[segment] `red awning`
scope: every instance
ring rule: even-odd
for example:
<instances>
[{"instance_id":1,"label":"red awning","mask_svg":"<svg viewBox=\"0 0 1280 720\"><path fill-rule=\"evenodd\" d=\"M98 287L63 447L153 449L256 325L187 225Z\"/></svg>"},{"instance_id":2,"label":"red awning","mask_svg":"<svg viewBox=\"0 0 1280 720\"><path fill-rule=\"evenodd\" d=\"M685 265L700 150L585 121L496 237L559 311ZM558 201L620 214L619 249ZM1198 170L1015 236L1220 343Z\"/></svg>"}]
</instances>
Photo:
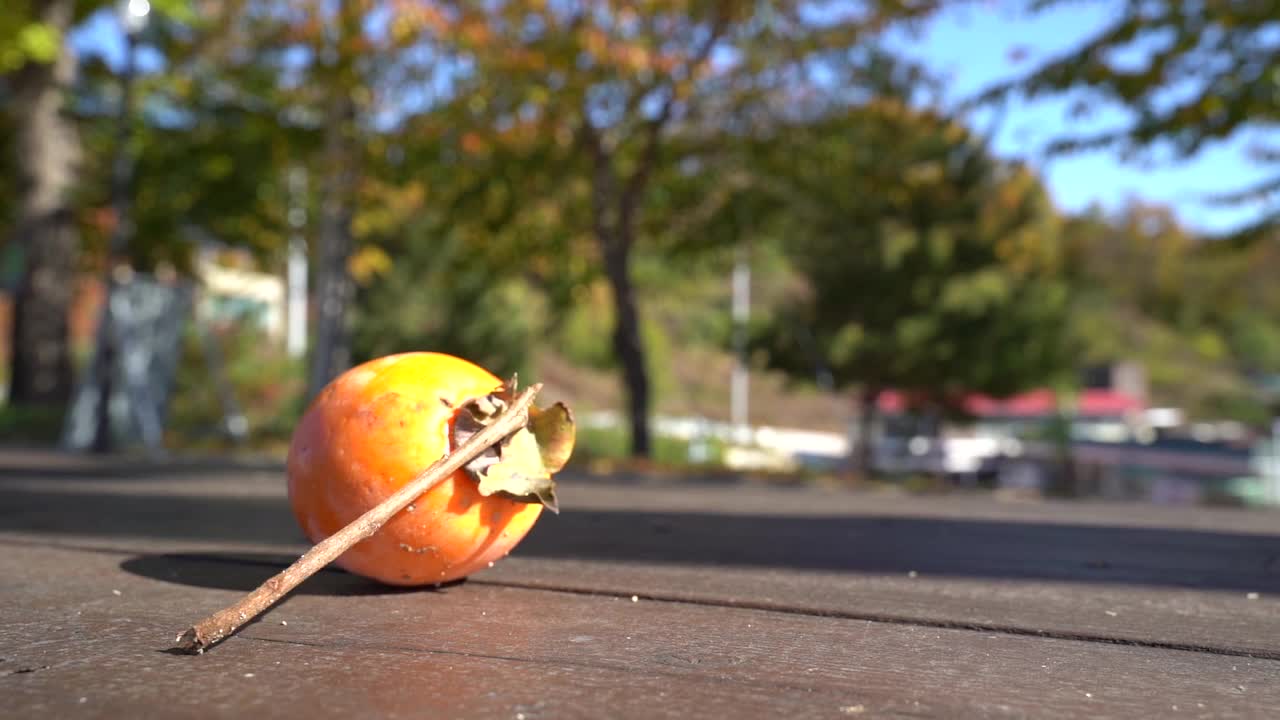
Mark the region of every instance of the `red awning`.
<instances>
[{"instance_id":1,"label":"red awning","mask_svg":"<svg viewBox=\"0 0 1280 720\"><path fill-rule=\"evenodd\" d=\"M1036 417L1052 415L1055 411L1055 398L1052 390L1040 389L1001 399L978 394L967 395L963 400L963 407L971 414L978 417ZM1139 399L1123 393L1100 389L1089 389L1081 392L1076 398L1076 413L1084 416L1119 417L1131 412L1144 409L1144 405ZM909 395L896 391L885 391L880 396L878 404L880 412L887 414L901 414L910 407Z\"/></svg>"}]
</instances>

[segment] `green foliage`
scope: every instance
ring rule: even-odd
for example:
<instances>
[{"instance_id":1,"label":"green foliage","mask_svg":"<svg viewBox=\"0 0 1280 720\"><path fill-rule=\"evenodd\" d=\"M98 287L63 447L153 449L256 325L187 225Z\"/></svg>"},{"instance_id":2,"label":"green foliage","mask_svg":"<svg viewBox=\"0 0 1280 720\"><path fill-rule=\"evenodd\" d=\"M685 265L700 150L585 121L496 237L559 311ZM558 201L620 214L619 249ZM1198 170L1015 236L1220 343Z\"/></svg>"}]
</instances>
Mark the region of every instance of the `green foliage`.
<instances>
[{"instance_id":1,"label":"green foliage","mask_svg":"<svg viewBox=\"0 0 1280 720\"><path fill-rule=\"evenodd\" d=\"M999 162L958 122L907 104L932 82L875 46L874 36L887 23L928 15L939 3L870 2L864 15L843 12L844 3L598 3L592 13L562 2L407 3L372 0L334 4L160 1L144 42L163 60L138 77L132 151L138 159L131 258L143 269L165 262L189 270L190 239L202 236L254 250L267 268L278 268L289 231L290 171L306 170L304 236L315 239L323 186L337 169L321 147L331 109L339 100L356 106L337 133L351 146L342 155L359 176L348 191L355 251L345 269L359 284L354 315L355 358L432 348L472 358L499 373L530 372L535 349L548 344L580 366L615 369L613 293L604 269L605 252L627 245L624 277L638 298L644 362L660 395L684 392L674 349L730 343L728 278L736 245L750 245L755 306L764 319L760 347L773 365L805 378L824 368L838 385L897 386L944 407L961 391L1005 393L1062 379L1074 364L1137 358L1147 365L1157 398L1207 414L1259 417L1250 379L1280 371L1280 250L1207 247L1158 209L1134 206L1118 217L1082 216L1061 223L1031 172ZM1269 3L1161 3L1127 3L1086 47L989 94L1086 92L1136 109L1134 124L1101 136L1062 138L1058 151L1105 144L1138 151L1170 145L1183 155L1249 127L1276 124L1277 58L1263 53ZM83 66L70 103L85 147L75 198L91 257L102 250L112 228L107 187L115 154L118 76L97 60ZM298 412L297 366L256 337L238 332L222 337L233 383L255 429L282 438ZM0 14L0 72L57 57L65 33L31 14L35 3L19 0ZM220 413L197 348L189 347L173 415L181 432L194 437L216 426ZM10 217L18 175L6 151L0 171L0 226ZM621 431L588 436L586 455L622 456ZM1145 66L1121 66L1115 49L1144 47ZM1188 89L1187 101L1161 103L1172 77ZM12 119L0 113L0 147L12 149ZM105 4L76 2L79 18ZM658 443L659 458L684 452Z\"/></svg>"},{"instance_id":2,"label":"green foliage","mask_svg":"<svg viewBox=\"0 0 1280 720\"><path fill-rule=\"evenodd\" d=\"M56 24L37 15L30 0L9 0L5 11L0 13L0 75L16 70L28 62L47 64L56 60L62 46L62 29Z\"/></svg>"},{"instance_id":3,"label":"green foliage","mask_svg":"<svg viewBox=\"0 0 1280 720\"><path fill-rule=\"evenodd\" d=\"M12 70L27 62L50 63L55 60L60 50L62 39L58 28L47 23L37 22L29 22L13 30L5 30L13 33L0 51L0 70Z\"/></svg>"},{"instance_id":4,"label":"green foliage","mask_svg":"<svg viewBox=\"0 0 1280 720\"><path fill-rule=\"evenodd\" d=\"M963 392L1005 395L1058 379L1069 367L1066 335L1061 331L1068 307L1068 288L1054 275L1059 260L1055 218L1042 187L1027 171L997 163L963 128L942 117L888 100L786 131L759 149L775 187L766 188L761 202L772 203L772 225L802 283L761 332L758 344L774 367L809 378L824 366L836 384L905 390L927 403L946 407Z\"/></svg>"},{"instance_id":5,"label":"green foliage","mask_svg":"<svg viewBox=\"0 0 1280 720\"><path fill-rule=\"evenodd\" d=\"M611 349L610 334L612 327L612 316L608 309L606 294L609 290L602 282L580 290L579 300L566 314L556 329L554 344L557 350L575 365L600 370L616 368L616 362Z\"/></svg>"},{"instance_id":6,"label":"green foliage","mask_svg":"<svg viewBox=\"0 0 1280 720\"><path fill-rule=\"evenodd\" d=\"M563 209L555 214L580 221L568 234L593 246L590 260L610 282L615 309L614 347L626 386L636 454L648 453L649 376L643 323L637 316L633 263L637 248L664 236L643 220L657 173L699 155L719 155L743 128L797 98L825 100L824 83L848 79L850 68L865 58L856 48L892 20L928 14L937 3L866 2L854 13L839 2L782 3L636 3L611 0L583 5L528 0L486 4L448 3L455 17L444 39L469 70L455 79L460 92L445 108L457 126L470 128L458 134L462 154L484 155L496 146L534 148L547 159L531 167Z\"/></svg>"},{"instance_id":7,"label":"green foliage","mask_svg":"<svg viewBox=\"0 0 1280 720\"><path fill-rule=\"evenodd\" d=\"M1276 315L1267 313L1261 309L1249 308L1240 311L1225 319L1227 326L1225 330L1228 344L1246 372L1271 374L1280 373L1280 325L1275 322Z\"/></svg>"},{"instance_id":8,"label":"green foliage","mask_svg":"<svg viewBox=\"0 0 1280 720\"><path fill-rule=\"evenodd\" d=\"M136 77L130 143L124 150L133 158L132 217L136 230L130 237L129 255L136 266L146 269L163 262L188 271L196 243L207 239L253 250L262 260L274 259L282 250L287 232L286 214L291 202L286 186L288 172L295 164L308 167L306 153L316 145L315 130L280 122L286 98L278 90L278 68L255 54L250 62L223 56L237 27L219 13L194 14L189 10L153 20L144 39L165 58L164 66ZM99 58L91 58L81 69L72 107L79 120L86 155L78 189L78 205L84 208L82 227L89 248L101 253L115 225L110 206L111 172L119 150L119 76ZM313 211L315 203L304 199L304 206Z\"/></svg>"},{"instance_id":9,"label":"green foliage","mask_svg":"<svg viewBox=\"0 0 1280 720\"><path fill-rule=\"evenodd\" d=\"M1154 402L1186 408L1195 417L1228 417L1258 423L1266 414L1266 400L1254 388L1254 378L1280 372L1280 335L1273 320L1280 311L1280 291L1273 279L1280 270L1280 250L1270 243L1240 248L1197 238L1178 225L1168 209L1134 204L1111 218L1095 212L1068 219L1063 230L1069 258L1067 271L1075 293L1070 329L1079 342L1082 362L1112 362L1124 359L1139 360L1147 370Z\"/></svg>"},{"instance_id":10,"label":"green foliage","mask_svg":"<svg viewBox=\"0 0 1280 720\"><path fill-rule=\"evenodd\" d=\"M430 223L419 223L394 249L391 269L360 290L354 329L353 346L356 362L402 351L427 350L446 352L471 360L504 377L516 372L529 378L534 370L530 351L535 335L540 332L540 300L513 270L492 266L484 256L465 246L459 236Z\"/></svg>"},{"instance_id":11,"label":"green foliage","mask_svg":"<svg viewBox=\"0 0 1280 720\"><path fill-rule=\"evenodd\" d=\"M583 427L579 426L571 465L588 466L599 462L620 461L629 457L628 436L622 427ZM690 441L668 437L657 437L652 459L660 465L668 467L681 467L694 465L690 458ZM705 441L705 453L703 461L695 464L700 466L713 467L722 466L725 447L723 441L708 437Z\"/></svg>"},{"instance_id":12,"label":"green foliage","mask_svg":"<svg viewBox=\"0 0 1280 720\"><path fill-rule=\"evenodd\" d=\"M61 3L26 0L6 0L4 11L0 13L0 75L16 70L26 63L51 64L63 51L65 36L65 24L79 20L112 4L106 0L65 0ZM162 15L189 23L196 18L190 0L151 0L152 16Z\"/></svg>"},{"instance_id":13,"label":"green foliage","mask_svg":"<svg viewBox=\"0 0 1280 720\"><path fill-rule=\"evenodd\" d=\"M598 282L590 286L581 288L577 295L578 299L563 315L555 327L548 344L573 364L598 370L616 370L619 363L612 350L613 315L608 298L609 289L605 283ZM690 338L675 335L672 328L663 321L670 312L677 312L663 295L684 286L684 283L665 283L641 300L646 311L641 330L647 350L647 362L656 399L677 390L675 379L671 370L672 344ZM694 342L706 342L708 338L699 338Z\"/></svg>"},{"instance_id":14,"label":"green foliage","mask_svg":"<svg viewBox=\"0 0 1280 720\"><path fill-rule=\"evenodd\" d=\"M1185 158L1220 140L1275 129L1280 122L1280 54L1276 53L1274 36L1277 7L1273 0L1246 0L1234 2L1186 2L1182 0L1155 0L1151 2L1103 3L1108 9L1108 21L1078 45L1017 78L987 90L983 99L991 101L1019 93L1032 97L1069 94L1077 98L1071 110L1076 117L1089 115L1096 104L1118 104L1128 110L1129 120L1100 131L1067 134L1050 145L1053 152L1070 152L1099 148L1117 148L1127 156L1158 154L1168 149ZM1264 199L1280 190L1279 171L1252 186L1219 187L1216 199L1230 204ZM1239 232L1244 237L1257 236L1280 221L1280 212L1266 208L1257 222ZM1254 160L1269 165L1280 163L1280 147L1267 140L1252 152ZM1029 0L1025 4L1036 11L1053 8L1076 0Z\"/></svg>"},{"instance_id":15,"label":"green foliage","mask_svg":"<svg viewBox=\"0 0 1280 720\"><path fill-rule=\"evenodd\" d=\"M63 409L45 406L18 406L3 404L0 408L0 438L4 439L4 443L47 446L56 443L60 435L64 416Z\"/></svg>"},{"instance_id":16,"label":"green foliage","mask_svg":"<svg viewBox=\"0 0 1280 720\"><path fill-rule=\"evenodd\" d=\"M251 442L257 446L280 447L288 443L294 426L304 410L301 362L287 356L278 343L270 341L254 328L232 326L217 330L207 329L225 361L223 372L237 405L247 418ZM202 339L189 327L183 338L182 352L168 414L168 442L179 447L225 447L230 443L224 432L225 412Z\"/></svg>"}]
</instances>

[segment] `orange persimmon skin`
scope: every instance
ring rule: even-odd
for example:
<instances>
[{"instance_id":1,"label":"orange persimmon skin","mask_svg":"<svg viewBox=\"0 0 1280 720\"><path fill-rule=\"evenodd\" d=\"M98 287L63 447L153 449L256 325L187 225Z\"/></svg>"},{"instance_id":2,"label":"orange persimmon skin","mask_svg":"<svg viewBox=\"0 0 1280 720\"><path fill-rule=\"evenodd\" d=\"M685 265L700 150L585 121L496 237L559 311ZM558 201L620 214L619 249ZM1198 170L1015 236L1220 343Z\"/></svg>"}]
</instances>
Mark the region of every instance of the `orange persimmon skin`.
<instances>
[{"instance_id":1,"label":"orange persimmon skin","mask_svg":"<svg viewBox=\"0 0 1280 720\"><path fill-rule=\"evenodd\" d=\"M491 393L503 384L498 378L468 361L440 353L414 352L383 357L357 366L335 379L308 408L292 436L287 465L289 499L296 518L308 538L316 543L331 535L386 499L450 449L450 432L456 408L468 400ZM482 497L474 480L459 470L402 510L371 537L355 545L335 562L345 570L389 584L409 586L439 583L462 578L505 556L531 530L543 507L499 496Z\"/></svg>"}]
</instances>

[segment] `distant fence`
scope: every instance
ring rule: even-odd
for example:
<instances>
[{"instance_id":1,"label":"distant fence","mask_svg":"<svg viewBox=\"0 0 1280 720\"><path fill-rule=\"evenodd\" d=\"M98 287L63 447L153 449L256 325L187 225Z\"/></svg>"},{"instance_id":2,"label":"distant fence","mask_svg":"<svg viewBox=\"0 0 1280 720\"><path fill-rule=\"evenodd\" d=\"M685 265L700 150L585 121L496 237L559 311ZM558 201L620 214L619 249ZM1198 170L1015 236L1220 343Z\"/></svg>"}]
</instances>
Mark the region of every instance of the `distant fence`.
<instances>
[{"instance_id":1,"label":"distant fence","mask_svg":"<svg viewBox=\"0 0 1280 720\"><path fill-rule=\"evenodd\" d=\"M1269 442L1260 442L1251 448L1167 440L1152 444L1075 441L1069 445L1069 459L1076 478L1071 481L1079 494L1190 501L1218 495L1261 504L1280 504L1280 466L1273 458ZM958 476L995 475L1000 485L1044 489L1052 476L1063 470L1061 448L1051 443L1022 441L1010 438L980 437L930 438L882 438L873 450L873 463L882 472L903 474L922 473ZM654 433L691 442L713 438L730 446L724 457L729 467L781 469L839 467L848 455L848 438L839 433L760 426L743 427L696 417L655 416ZM622 421L617 412L587 413L580 421L590 427L618 427Z\"/></svg>"},{"instance_id":2,"label":"distant fence","mask_svg":"<svg viewBox=\"0 0 1280 720\"><path fill-rule=\"evenodd\" d=\"M1183 474L1229 477L1247 476L1263 469L1258 467L1258 454L1247 448L1231 448L1219 446L1161 445L1146 445L1135 443L1107 443L1075 442L1070 445L1071 458L1074 462L1103 466L1124 466L1145 468ZM1057 458L1060 452L1049 443L1029 443L1024 446L1024 456L1031 458L1050 460Z\"/></svg>"}]
</instances>

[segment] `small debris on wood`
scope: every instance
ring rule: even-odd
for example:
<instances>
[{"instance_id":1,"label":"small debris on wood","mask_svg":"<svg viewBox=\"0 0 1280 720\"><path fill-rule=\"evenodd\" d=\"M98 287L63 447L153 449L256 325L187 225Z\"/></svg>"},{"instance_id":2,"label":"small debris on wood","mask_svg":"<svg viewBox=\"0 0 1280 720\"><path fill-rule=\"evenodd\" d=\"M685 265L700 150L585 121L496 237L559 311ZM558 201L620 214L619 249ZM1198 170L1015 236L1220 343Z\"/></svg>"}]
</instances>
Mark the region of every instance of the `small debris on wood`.
<instances>
[{"instance_id":1,"label":"small debris on wood","mask_svg":"<svg viewBox=\"0 0 1280 720\"><path fill-rule=\"evenodd\" d=\"M1250 592L1246 594L1246 599L1251 600L1257 600L1260 598L1260 594L1257 592Z\"/></svg>"},{"instance_id":2,"label":"small debris on wood","mask_svg":"<svg viewBox=\"0 0 1280 720\"><path fill-rule=\"evenodd\" d=\"M1119 615L1116 611L1108 610L1104 612L1106 613L1105 614L1111 617L1115 617Z\"/></svg>"},{"instance_id":3,"label":"small debris on wood","mask_svg":"<svg viewBox=\"0 0 1280 720\"><path fill-rule=\"evenodd\" d=\"M112 589L112 594L116 596L120 596L123 595L121 591L117 589Z\"/></svg>"},{"instance_id":4,"label":"small debris on wood","mask_svg":"<svg viewBox=\"0 0 1280 720\"><path fill-rule=\"evenodd\" d=\"M639 601L639 600L638 596L634 595L632 596L631 597L631 602L635 603Z\"/></svg>"}]
</instances>

